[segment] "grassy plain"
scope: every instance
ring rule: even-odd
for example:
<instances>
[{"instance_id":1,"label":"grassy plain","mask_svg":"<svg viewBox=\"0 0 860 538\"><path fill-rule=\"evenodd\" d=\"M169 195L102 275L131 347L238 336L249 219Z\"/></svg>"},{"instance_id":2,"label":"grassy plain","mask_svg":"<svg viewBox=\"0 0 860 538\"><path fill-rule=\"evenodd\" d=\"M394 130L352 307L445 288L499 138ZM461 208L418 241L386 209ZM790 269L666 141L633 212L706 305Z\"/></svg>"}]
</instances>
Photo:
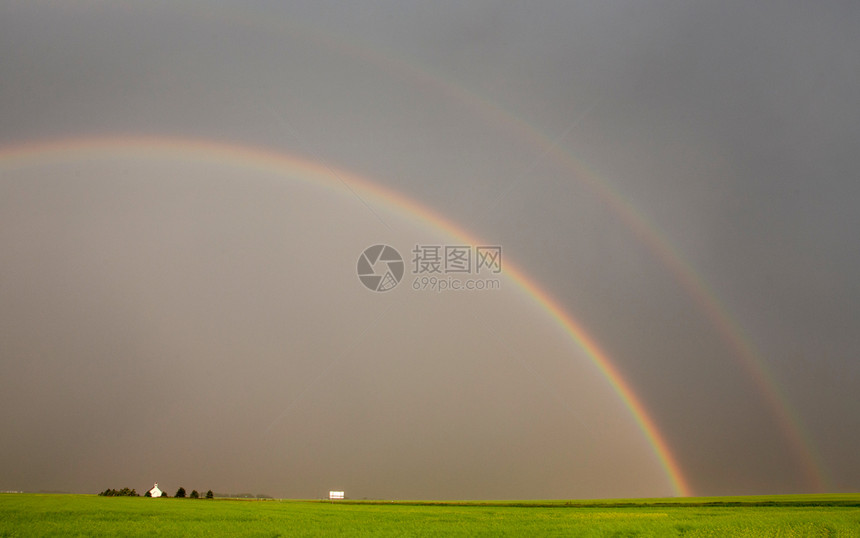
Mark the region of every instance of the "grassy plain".
<instances>
[{"instance_id":1,"label":"grassy plain","mask_svg":"<svg viewBox=\"0 0 860 538\"><path fill-rule=\"evenodd\" d=\"M860 536L860 494L609 500L602 501L396 502L379 501L343 502L283 500L213 500L129 498L76 495L0 494L0 536L270 536L306 536L329 535L360 536L449 536L541 536L548 535L587 536Z\"/></svg>"}]
</instances>

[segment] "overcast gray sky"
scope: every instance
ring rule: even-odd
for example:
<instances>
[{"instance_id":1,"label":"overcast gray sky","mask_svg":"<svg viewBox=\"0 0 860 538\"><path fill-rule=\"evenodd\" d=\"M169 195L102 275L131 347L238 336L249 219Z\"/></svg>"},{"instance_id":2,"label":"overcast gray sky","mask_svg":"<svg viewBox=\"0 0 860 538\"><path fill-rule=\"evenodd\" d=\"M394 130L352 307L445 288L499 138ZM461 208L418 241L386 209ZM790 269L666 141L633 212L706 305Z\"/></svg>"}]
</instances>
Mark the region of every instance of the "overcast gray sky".
<instances>
[{"instance_id":1,"label":"overcast gray sky","mask_svg":"<svg viewBox=\"0 0 860 538\"><path fill-rule=\"evenodd\" d=\"M431 293L414 291L410 251L416 244L455 245L459 239L346 182L353 173L414 200L503 252L503 260L527 273L603 347L644 406L695 494L855 491L860 487L860 396L860 258L856 234L860 227L860 14L854 2L681 2L639 1L573 3L246 2L3 2L0 6L0 475L0 490L99 491L106 488L164 486L315 498L337 488L356 498L562 498L672 495L666 471L629 410L581 348L502 270L500 291ZM173 151L131 145L59 154L45 150L12 160L7 148L83 138L124 139L136 137L204 140L281 152L317 164L314 183L302 167L265 168L178 143ZM364 289L355 272L361 250L378 242L394 245L406 260L406 276L396 289L381 294Z\"/></svg>"}]
</instances>

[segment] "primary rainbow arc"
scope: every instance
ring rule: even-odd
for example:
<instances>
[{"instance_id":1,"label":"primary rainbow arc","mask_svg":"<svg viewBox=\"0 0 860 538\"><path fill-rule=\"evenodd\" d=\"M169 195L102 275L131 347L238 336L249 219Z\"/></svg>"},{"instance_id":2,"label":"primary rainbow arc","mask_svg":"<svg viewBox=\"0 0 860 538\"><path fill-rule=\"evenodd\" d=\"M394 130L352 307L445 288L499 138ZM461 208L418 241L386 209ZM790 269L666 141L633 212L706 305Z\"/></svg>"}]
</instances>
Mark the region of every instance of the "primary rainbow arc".
<instances>
[{"instance_id":1,"label":"primary rainbow arc","mask_svg":"<svg viewBox=\"0 0 860 538\"><path fill-rule=\"evenodd\" d=\"M478 238L439 214L411 199L381 185L342 170L334 170L327 165L270 150L210 140L182 138L121 136L111 137L72 138L19 144L0 149L0 166L11 166L50 159L85 158L128 152L137 155L175 156L185 158L201 156L210 162L217 161L273 171L281 174L289 170L291 177L311 183L334 184L334 177L390 208L422 221L436 229L470 245L483 244ZM627 408L651 447L676 495L691 496L690 486L677 460L655 422L629 384L613 364L609 356L571 313L566 310L533 280L514 264L505 260L505 274L547 312L554 321L583 351L590 361L595 364Z\"/></svg>"}]
</instances>

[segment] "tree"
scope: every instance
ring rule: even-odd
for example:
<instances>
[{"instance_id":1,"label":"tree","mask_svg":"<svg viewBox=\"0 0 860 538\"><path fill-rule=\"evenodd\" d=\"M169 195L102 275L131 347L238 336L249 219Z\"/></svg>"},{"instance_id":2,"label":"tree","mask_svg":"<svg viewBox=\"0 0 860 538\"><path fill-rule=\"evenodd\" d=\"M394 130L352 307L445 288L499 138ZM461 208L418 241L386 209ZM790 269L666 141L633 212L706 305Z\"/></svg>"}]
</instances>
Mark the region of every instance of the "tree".
<instances>
[{"instance_id":1,"label":"tree","mask_svg":"<svg viewBox=\"0 0 860 538\"><path fill-rule=\"evenodd\" d=\"M151 492L149 491L147 491L144 496L147 497L151 497Z\"/></svg>"},{"instance_id":2,"label":"tree","mask_svg":"<svg viewBox=\"0 0 860 538\"><path fill-rule=\"evenodd\" d=\"M190 498L194 499L198 499L199 498L199 494L196 489L194 491L193 489L190 495Z\"/></svg>"},{"instance_id":3,"label":"tree","mask_svg":"<svg viewBox=\"0 0 860 538\"><path fill-rule=\"evenodd\" d=\"M186 496L186 492L184 488L180 486L175 495L173 496L176 498L185 498Z\"/></svg>"},{"instance_id":4,"label":"tree","mask_svg":"<svg viewBox=\"0 0 860 538\"><path fill-rule=\"evenodd\" d=\"M213 499L214 497L213 491L211 489L207 491L205 497L207 499Z\"/></svg>"},{"instance_id":5,"label":"tree","mask_svg":"<svg viewBox=\"0 0 860 538\"><path fill-rule=\"evenodd\" d=\"M101 496L140 496L135 490L125 487L120 490L108 489L98 494Z\"/></svg>"}]
</instances>

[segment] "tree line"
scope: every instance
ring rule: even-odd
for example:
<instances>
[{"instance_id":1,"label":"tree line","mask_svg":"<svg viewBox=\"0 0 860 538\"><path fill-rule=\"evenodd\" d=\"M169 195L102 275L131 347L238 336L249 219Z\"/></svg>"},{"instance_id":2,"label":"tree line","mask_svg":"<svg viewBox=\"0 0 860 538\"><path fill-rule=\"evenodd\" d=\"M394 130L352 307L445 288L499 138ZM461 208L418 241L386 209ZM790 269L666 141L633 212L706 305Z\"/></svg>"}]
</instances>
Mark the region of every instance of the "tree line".
<instances>
[{"instance_id":1,"label":"tree line","mask_svg":"<svg viewBox=\"0 0 860 538\"><path fill-rule=\"evenodd\" d=\"M110 497L125 496L136 497L140 496L135 489L130 489L125 487L120 490L112 489L107 489L97 495L102 496L106 496ZM173 498L186 498L186 491L184 487L179 487ZM196 490L192 490L188 498L196 499L200 498L200 493ZM211 489L205 493L205 499L214 499L214 494ZM166 492L162 492L161 497L171 497ZM151 497L149 490L143 495L146 497Z\"/></svg>"}]
</instances>

